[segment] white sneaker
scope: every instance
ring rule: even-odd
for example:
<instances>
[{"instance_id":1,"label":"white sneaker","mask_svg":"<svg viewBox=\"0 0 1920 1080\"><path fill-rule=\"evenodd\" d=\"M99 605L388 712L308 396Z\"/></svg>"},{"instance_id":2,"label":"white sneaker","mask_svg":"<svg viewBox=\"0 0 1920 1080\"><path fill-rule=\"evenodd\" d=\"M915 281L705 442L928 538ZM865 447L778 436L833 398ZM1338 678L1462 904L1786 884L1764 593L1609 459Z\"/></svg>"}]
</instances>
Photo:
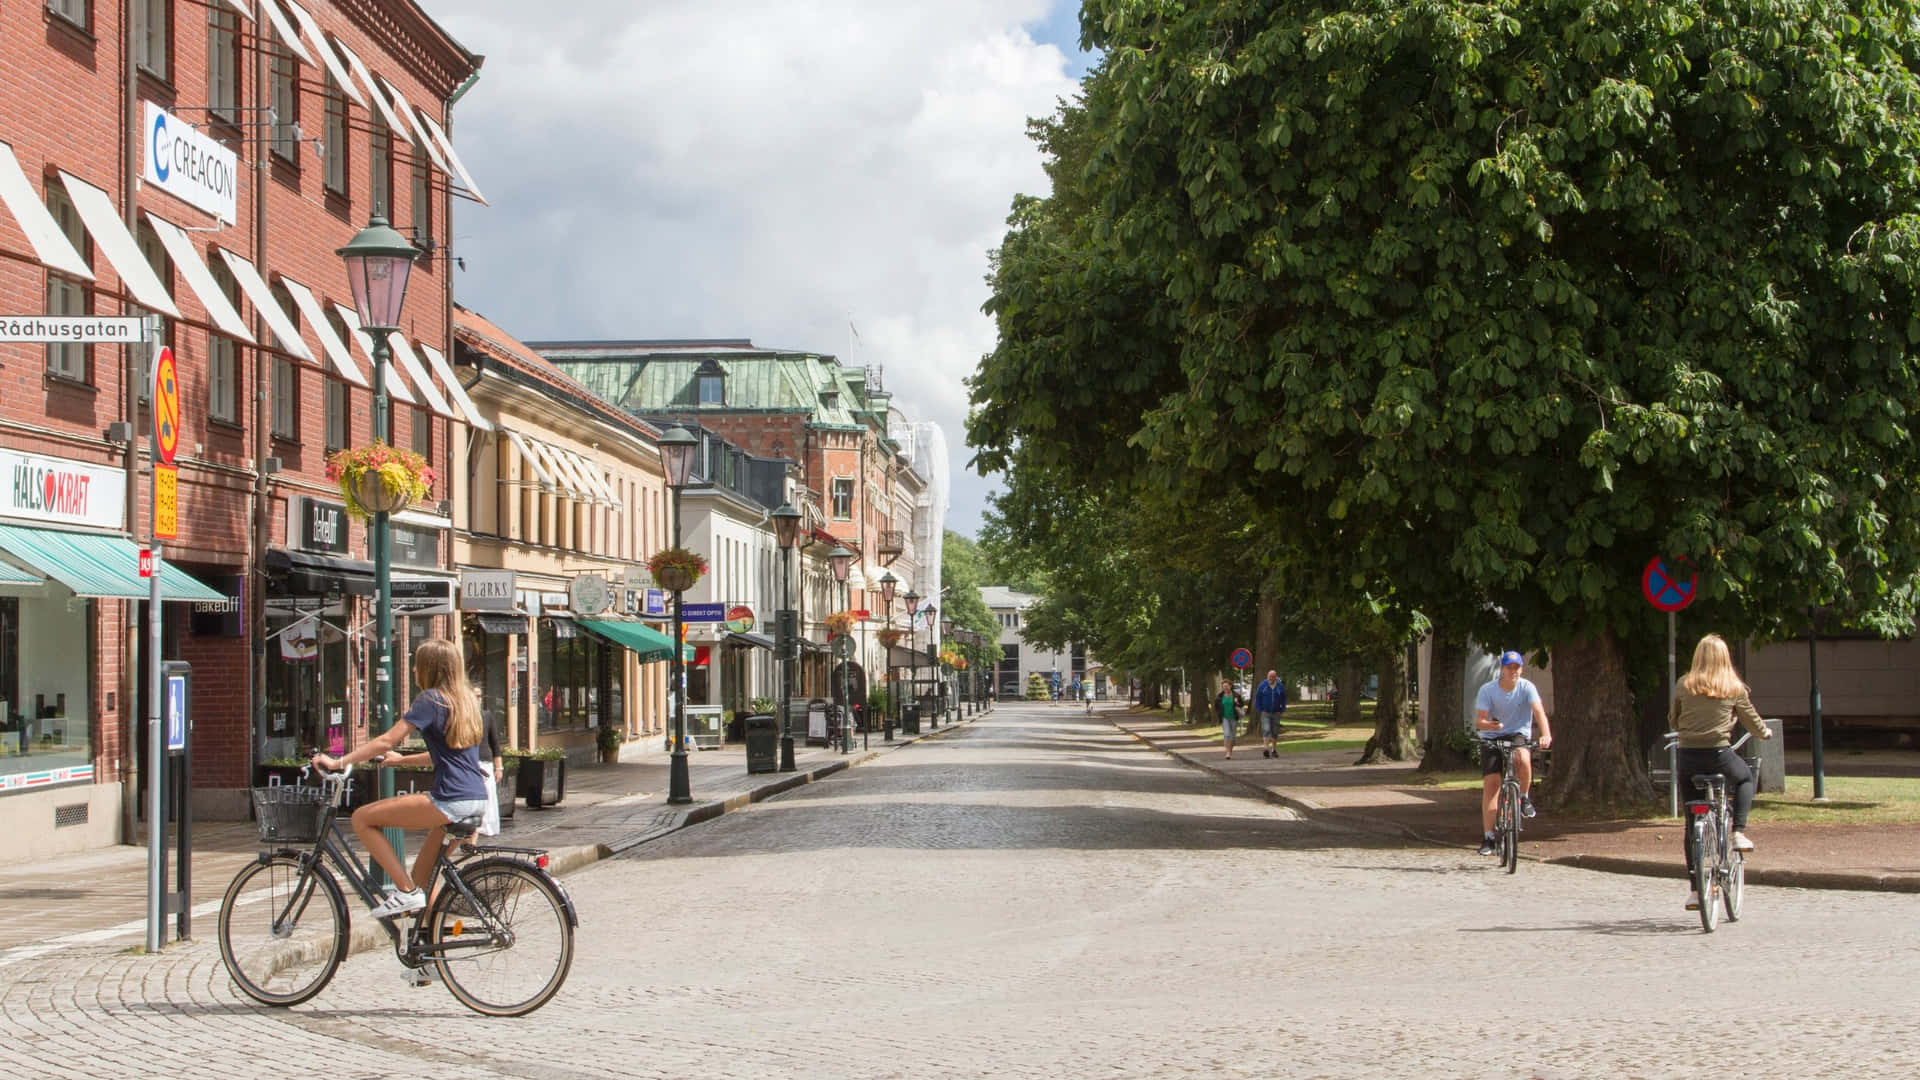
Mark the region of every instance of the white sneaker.
<instances>
[{"instance_id":1,"label":"white sneaker","mask_svg":"<svg viewBox=\"0 0 1920 1080\"><path fill-rule=\"evenodd\" d=\"M1692 911L1697 911L1700 907L1700 894L1696 891L1690 891L1685 904L1685 910Z\"/></svg>"},{"instance_id":2,"label":"white sneaker","mask_svg":"<svg viewBox=\"0 0 1920 1080\"><path fill-rule=\"evenodd\" d=\"M1735 831L1732 838L1732 845L1733 849L1744 853L1754 851L1754 843L1741 832Z\"/></svg>"},{"instance_id":3,"label":"white sneaker","mask_svg":"<svg viewBox=\"0 0 1920 1080\"><path fill-rule=\"evenodd\" d=\"M439 976L436 967L430 964L419 968L407 969L402 971L403 978L407 985L413 987L423 987L439 981Z\"/></svg>"},{"instance_id":4,"label":"white sneaker","mask_svg":"<svg viewBox=\"0 0 1920 1080\"><path fill-rule=\"evenodd\" d=\"M424 891L417 888L411 891L390 890L386 898L371 910L372 916L379 919L391 918L421 910L425 905Z\"/></svg>"}]
</instances>

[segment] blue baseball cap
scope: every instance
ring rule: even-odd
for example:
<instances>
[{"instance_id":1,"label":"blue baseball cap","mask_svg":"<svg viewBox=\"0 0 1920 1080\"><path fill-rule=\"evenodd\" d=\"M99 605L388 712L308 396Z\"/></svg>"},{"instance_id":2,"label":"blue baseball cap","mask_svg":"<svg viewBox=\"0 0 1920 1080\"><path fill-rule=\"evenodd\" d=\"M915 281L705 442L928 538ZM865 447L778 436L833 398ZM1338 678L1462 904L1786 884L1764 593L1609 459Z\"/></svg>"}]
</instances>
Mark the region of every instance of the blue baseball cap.
<instances>
[{"instance_id":1,"label":"blue baseball cap","mask_svg":"<svg viewBox=\"0 0 1920 1080\"><path fill-rule=\"evenodd\" d=\"M1499 666L1503 667L1509 665L1523 665L1524 661L1521 652L1510 650L1503 653L1500 657L1499 662Z\"/></svg>"}]
</instances>

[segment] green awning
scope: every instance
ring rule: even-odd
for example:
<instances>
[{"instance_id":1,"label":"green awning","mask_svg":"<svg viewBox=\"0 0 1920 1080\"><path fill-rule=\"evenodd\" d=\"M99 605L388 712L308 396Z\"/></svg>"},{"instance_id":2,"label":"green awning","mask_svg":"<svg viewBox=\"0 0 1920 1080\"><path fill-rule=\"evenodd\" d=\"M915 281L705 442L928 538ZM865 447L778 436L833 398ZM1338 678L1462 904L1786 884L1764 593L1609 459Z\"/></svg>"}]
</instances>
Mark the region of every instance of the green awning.
<instances>
[{"instance_id":1,"label":"green awning","mask_svg":"<svg viewBox=\"0 0 1920 1080\"><path fill-rule=\"evenodd\" d=\"M639 622L582 619L576 617L575 622L582 628L631 650L641 662L669 660L672 655L672 643L669 637ZM683 659L690 659L694 656L692 648L683 644Z\"/></svg>"},{"instance_id":2,"label":"green awning","mask_svg":"<svg viewBox=\"0 0 1920 1080\"><path fill-rule=\"evenodd\" d=\"M0 549L27 565L69 587L77 596L141 600L149 596L149 581L138 574L139 547L123 537L90 533L69 532L0 524ZM161 595L164 600L222 602L228 598L160 559Z\"/></svg>"},{"instance_id":3,"label":"green awning","mask_svg":"<svg viewBox=\"0 0 1920 1080\"><path fill-rule=\"evenodd\" d=\"M41 576L19 568L7 562L0 561L0 585L37 585L44 580Z\"/></svg>"}]
</instances>

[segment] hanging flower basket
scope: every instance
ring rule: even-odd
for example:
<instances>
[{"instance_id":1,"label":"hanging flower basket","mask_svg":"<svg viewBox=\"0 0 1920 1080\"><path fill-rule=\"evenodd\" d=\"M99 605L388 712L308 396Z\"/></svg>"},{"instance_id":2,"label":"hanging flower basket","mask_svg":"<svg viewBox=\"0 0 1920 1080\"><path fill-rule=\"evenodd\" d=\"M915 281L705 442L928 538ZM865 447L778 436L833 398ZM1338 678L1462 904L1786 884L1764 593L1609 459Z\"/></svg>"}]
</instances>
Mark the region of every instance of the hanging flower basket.
<instances>
[{"instance_id":1,"label":"hanging flower basket","mask_svg":"<svg viewBox=\"0 0 1920 1080\"><path fill-rule=\"evenodd\" d=\"M963 657L953 650L942 650L939 655L939 662L948 669L961 669L965 667L965 662Z\"/></svg>"},{"instance_id":2,"label":"hanging flower basket","mask_svg":"<svg viewBox=\"0 0 1920 1080\"><path fill-rule=\"evenodd\" d=\"M339 486L348 513L355 518L364 518L380 513L396 514L429 494L437 476L424 457L414 452L377 442L369 446L338 450L327 458L327 476Z\"/></svg>"},{"instance_id":3,"label":"hanging flower basket","mask_svg":"<svg viewBox=\"0 0 1920 1080\"><path fill-rule=\"evenodd\" d=\"M882 646L889 649L898 645L905 635L904 631L892 628L887 628L878 632L878 638Z\"/></svg>"},{"instance_id":4,"label":"hanging flower basket","mask_svg":"<svg viewBox=\"0 0 1920 1080\"><path fill-rule=\"evenodd\" d=\"M648 559L646 564L655 581L662 587L670 591L680 592L690 588L706 573L708 566L706 559L698 553L685 548L667 548L657 552Z\"/></svg>"},{"instance_id":5,"label":"hanging flower basket","mask_svg":"<svg viewBox=\"0 0 1920 1080\"><path fill-rule=\"evenodd\" d=\"M838 611L827 615L823 621L831 636L842 636L850 633L855 623L855 617L851 611Z\"/></svg>"}]
</instances>

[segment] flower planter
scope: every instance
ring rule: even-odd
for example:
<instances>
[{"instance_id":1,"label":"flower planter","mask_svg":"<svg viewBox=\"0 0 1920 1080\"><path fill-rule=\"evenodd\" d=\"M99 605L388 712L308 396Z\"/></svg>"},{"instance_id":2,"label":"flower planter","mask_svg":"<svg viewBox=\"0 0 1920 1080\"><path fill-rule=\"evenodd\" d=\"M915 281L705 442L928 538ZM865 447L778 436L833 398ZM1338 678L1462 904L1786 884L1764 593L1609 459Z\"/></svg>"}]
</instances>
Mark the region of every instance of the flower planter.
<instances>
[{"instance_id":1,"label":"flower planter","mask_svg":"<svg viewBox=\"0 0 1920 1080\"><path fill-rule=\"evenodd\" d=\"M662 568L654 575L662 588L675 592L683 592L692 587L699 575L692 569L681 566L671 566Z\"/></svg>"},{"instance_id":2,"label":"flower planter","mask_svg":"<svg viewBox=\"0 0 1920 1080\"><path fill-rule=\"evenodd\" d=\"M370 513L383 513L394 514L404 511L413 501L405 490L390 489L377 473L365 472L343 483L344 487L349 488L354 500Z\"/></svg>"},{"instance_id":3,"label":"flower planter","mask_svg":"<svg viewBox=\"0 0 1920 1080\"><path fill-rule=\"evenodd\" d=\"M504 821L513 817L517 803L518 791L519 769L517 765L505 765L503 775L496 785L496 792L500 818Z\"/></svg>"},{"instance_id":4,"label":"flower planter","mask_svg":"<svg viewBox=\"0 0 1920 1080\"><path fill-rule=\"evenodd\" d=\"M296 765L258 765L255 769L255 786L260 787L274 786L276 777L278 784L292 786L300 784L300 776L304 766Z\"/></svg>"},{"instance_id":5,"label":"flower planter","mask_svg":"<svg viewBox=\"0 0 1920 1080\"><path fill-rule=\"evenodd\" d=\"M523 758L519 765L517 791L531 810L556 805L563 801L565 792L566 760L562 758L551 759Z\"/></svg>"}]
</instances>

